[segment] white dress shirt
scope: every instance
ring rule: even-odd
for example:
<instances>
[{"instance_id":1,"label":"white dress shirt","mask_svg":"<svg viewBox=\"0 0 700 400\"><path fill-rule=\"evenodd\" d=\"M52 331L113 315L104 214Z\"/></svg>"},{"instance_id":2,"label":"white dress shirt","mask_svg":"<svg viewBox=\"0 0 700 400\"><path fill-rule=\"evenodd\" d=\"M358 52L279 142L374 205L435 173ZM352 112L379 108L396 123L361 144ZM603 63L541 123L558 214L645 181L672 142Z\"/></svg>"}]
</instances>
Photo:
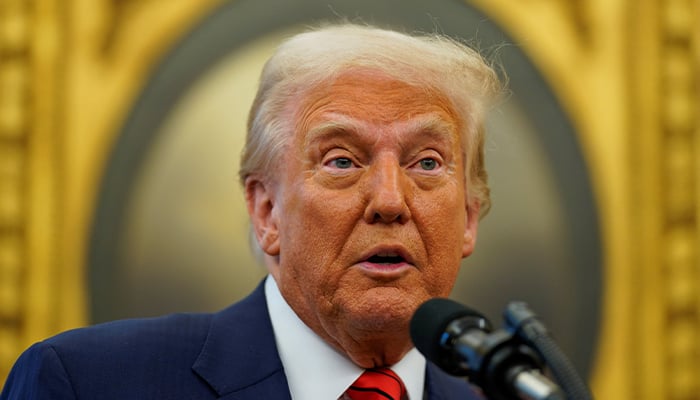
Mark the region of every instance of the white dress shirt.
<instances>
[{"instance_id":1,"label":"white dress shirt","mask_svg":"<svg viewBox=\"0 0 700 400\"><path fill-rule=\"evenodd\" d=\"M282 297L274 279L268 275L265 284L265 294L277 346L287 379L292 400L319 400L340 399L347 388L365 371L328 344L303 323ZM423 399L426 359L413 347L402 360L390 368L404 381L410 400L418 400Z\"/></svg>"}]
</instances>

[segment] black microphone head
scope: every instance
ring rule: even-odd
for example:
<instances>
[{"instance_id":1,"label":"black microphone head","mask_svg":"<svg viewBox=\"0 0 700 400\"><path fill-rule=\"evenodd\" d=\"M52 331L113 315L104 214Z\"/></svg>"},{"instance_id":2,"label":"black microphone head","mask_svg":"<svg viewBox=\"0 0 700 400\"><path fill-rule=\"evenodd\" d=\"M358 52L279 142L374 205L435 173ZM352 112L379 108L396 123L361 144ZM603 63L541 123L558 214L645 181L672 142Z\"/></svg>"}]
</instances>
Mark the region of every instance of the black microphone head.
<instances>
[{"instance_id":1,"label":"black microphone head","mask_svg":"<svg viewBox=\"0 0 700 400\"><path fill-rule=\"evenodd\" d=\"M456 320L469 317L483 321L488 325L486 318L480 313L450 299L442 298L433 298L422 304L414 314L410 323L410 334L416 348L430 361L436 364L449 373L465 375L463 371L459 371L447 346L449 338L448 326Z\"/></svg>"}]
</instances>

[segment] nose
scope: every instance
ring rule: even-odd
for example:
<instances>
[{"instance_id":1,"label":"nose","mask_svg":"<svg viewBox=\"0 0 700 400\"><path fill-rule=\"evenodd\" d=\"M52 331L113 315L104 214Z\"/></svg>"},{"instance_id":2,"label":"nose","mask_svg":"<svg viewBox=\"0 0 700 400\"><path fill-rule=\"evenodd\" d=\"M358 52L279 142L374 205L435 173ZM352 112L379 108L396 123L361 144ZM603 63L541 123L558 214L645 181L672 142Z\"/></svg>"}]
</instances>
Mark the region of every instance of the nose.
<instances>
[{"instance_id":1,"label":"nose","mask_svg":"<svg viewBox=\"0 0 700 400\"><path fill-rule=\"evenodd\" d=\"M410 210L406 200L411 190L410 183L398 161L392 157L382 157L374 163L370 169L369 184L367 190L368 201L364 216L366 222L371 223L405 223L410 220L411 216Z\"/></svg>"}]
</instances>

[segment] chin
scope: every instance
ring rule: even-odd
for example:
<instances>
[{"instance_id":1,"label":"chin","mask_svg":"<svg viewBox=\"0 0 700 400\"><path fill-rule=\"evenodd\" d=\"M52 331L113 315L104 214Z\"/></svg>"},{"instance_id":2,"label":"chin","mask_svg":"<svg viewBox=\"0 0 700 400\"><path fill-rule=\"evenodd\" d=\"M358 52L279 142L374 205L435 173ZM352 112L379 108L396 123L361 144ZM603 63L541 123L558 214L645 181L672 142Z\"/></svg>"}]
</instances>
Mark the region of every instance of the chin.
<instances>
[{"instance_id":1,"label":"chin","mask_svg":"<svg viewBox=\"0 0 700 400\"><path fill-rule=\"evenodd\" d=\"M359 331L364 331L376 335L386 334L387 335L395 335L399 333L408 332L408 327L413 313L413 309L405 306L399 307L389 307L385 304L379 304L354 310L347 318L347 321L352 321L349 323Z\"/></svg>"}]
</instances>

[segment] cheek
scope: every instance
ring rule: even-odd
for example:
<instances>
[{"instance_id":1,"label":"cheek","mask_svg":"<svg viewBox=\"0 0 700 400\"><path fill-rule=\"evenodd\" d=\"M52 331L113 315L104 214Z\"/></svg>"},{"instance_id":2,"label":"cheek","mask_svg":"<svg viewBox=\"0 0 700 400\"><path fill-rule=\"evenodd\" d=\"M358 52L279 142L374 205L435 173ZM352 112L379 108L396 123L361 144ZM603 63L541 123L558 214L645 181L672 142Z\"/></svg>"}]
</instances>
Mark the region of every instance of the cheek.
<instances>
[{"instance_id":1,"label":"cheek","mask_svg":"<svg viewBox=\"0 0 700 400\"><path fill-rule=\"evenodd\" d=\"M465 199L458 190L442 190L437 192L427 194L422 196L417 200L416 209L416 220L424 226L422 226L425 236L430 237L431 244L440 248L448 247L457 243L461 243L466 226L466 212ZM456 250L461 254L461 244Z\"/></svg>"},{"instance_id":2,"label":"cheek","mask_svg":"<svg viewBox=\"0 0 700 400\"><path fill-rule=\"evenodd\" d=\"M302 269L311 276L321 279L329 279L333 262L338 259L359 217L351 199L342 195L311 190L307 187L289 189L294 193L287 197L282 212L284 216L280 224L281 263L291 268Z\"/></svg>"},{"instance_id":3,"label":"cheek","mask_svg":"<svg viewBox=\"0 0 700 400\"><path fill-rule=\"evenodd\" d=\"M461 264L464 233L466 226L466 212L463 203L463 197L452 192L441 199L443 201L437 201L440 197L431 197L421 209L425 210L416 218L429 262L430 270L425 273L426 285L432 288L432 295L448 295L454 283Z\"/></svg>"}]
</instances>

